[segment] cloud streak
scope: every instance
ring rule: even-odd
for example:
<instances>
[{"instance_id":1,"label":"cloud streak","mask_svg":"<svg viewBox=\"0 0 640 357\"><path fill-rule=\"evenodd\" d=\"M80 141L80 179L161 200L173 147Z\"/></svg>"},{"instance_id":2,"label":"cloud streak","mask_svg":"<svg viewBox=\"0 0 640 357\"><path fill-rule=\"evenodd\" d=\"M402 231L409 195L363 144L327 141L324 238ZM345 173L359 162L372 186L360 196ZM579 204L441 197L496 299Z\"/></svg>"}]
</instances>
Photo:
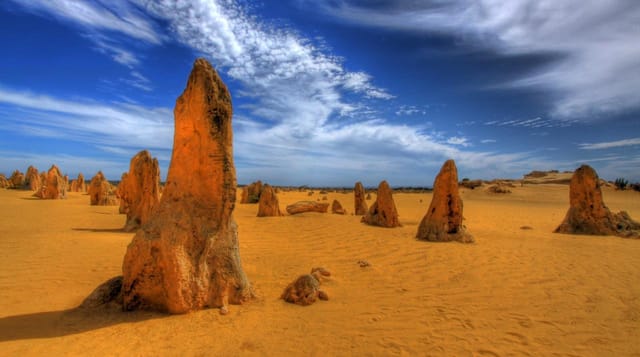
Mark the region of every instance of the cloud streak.
<instances>
[{"instance_id":1,"label":"cloud streak","mask_svg":"<svg viewBox=\"0 0 640 357\"><path fill-rule=\"evenodd\" d=\"M591 143L585 143L579 144L580 149L587 150L597 150L614 148L640 145L640 138L632 138L630 139L626 139L614 141L607 142Z\"/></svg>"},{"instance_id":2,"label":"cloud streak","mask_svg":"<svg viewBox=\"0 0 640 357\"><path fill-rule=\"evenodd\" d=\"M365 2L342 0L330 0L314 6L342 21L397 31L428 32L458 37L465 46L480 46L505 56L518 55L541 55L552 56L556 59L550 64L511 81L506 87L534 88L549 91L554 101L551 113L555 118L590 118L640 109L640 48L637 44L640 37L640 3L633 0L591 1L569 0L559 1L514 0L506 2L491 0L469 0L406 2L388 0L369 5Z\"/></svg>"}]
</instances>

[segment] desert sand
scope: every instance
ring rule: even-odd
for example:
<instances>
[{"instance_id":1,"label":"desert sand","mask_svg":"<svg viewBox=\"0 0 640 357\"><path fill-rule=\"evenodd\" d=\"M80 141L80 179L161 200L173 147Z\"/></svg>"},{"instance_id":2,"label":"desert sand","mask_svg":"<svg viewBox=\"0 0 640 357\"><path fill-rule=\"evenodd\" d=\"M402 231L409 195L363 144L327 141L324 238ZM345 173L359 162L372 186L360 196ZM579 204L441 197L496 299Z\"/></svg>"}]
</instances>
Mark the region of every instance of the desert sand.
<instances>
[{"instance_id":1,"label":"desert sand","mask_svg":"<svg viewBox=\"0 0 640 357\"><path fill-rule=\"evenodd\" d=\"M568 209L568 185L545 184L511 188L512 194L496 195L481 188L461 190L466 228L475 238L475 244L423 242L415 238L417 227L431 200L431 194L395 193L394 198L402 227L384 228L365 225L353 214L353 194L328 193L328 203L337 198L349 212L345 215L310 213L279 217L256 217L258 204L237 204L234 213L238 228L242 265L259 297L245 305L231 305L229 315L220 315L217 308L179 315L140 311L124 312L112 307L81 309L76 308L101 282L122 273L123 256L134 234L121 231L127 217L118 213L118 206L90 206L87 194L69 192L64 200L42 200L31 197L31 191L0 190L0 355L331 355L441 355L446 356L561 355L640 356L640 240L606 237L553 234ZM286 303L278 298L287 284L316 265L324 267L333 274L322 286L330 298L305 307ZM635 219L640 218L640 193L603 188L604 200L612 211L626 210ZM280 209L295 202L323 197L302 192L279 192ZM359 260L366 260L371 266L360 268Z\"/></svg>"}]
</instances>

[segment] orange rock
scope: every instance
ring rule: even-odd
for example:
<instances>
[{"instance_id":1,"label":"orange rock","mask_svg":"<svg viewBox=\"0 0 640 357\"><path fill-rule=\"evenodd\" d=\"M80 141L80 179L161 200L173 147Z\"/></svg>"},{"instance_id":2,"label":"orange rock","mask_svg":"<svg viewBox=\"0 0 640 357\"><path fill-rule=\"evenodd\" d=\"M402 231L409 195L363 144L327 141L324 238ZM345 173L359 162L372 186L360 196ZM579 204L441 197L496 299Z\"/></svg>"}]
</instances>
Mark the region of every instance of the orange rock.
<instances>
[{"instance_id":1,"label":"orange rock","mask_svg":"<svg viewBox=\"0 0 640 357\"><path fill-rule=\"evenodd\" d=\"M365 216L363 216L361 221L367 224L372 225L390 228L401 226L398 219L398 213L393 198L391 189L386 181L382 181L379 185L376 200Z\"/></svg>"},{"instance_id":2,"label":"orange rock","mask_svg":"<svg viewBox=\"0 0 640 357\"><path fill-rule=\"evenodd\" d=\"M365 215L368 210L367 204L365 198L365 193L364 188L361 182L356 182L354 189L354 209L355 215Z\"/></svg>"},{"instance_id":3,"label":"orange rock","mask_svg":"<svg viewBox=\"0 0 640 357\"><path fill-rule=\"evenodd\" d=\"M9 181L4 174L0 174L0 188L5 188L5 189L10 187L10 183Z\"/></svg>"},{"instance_id":4,"label":"orange rock","mask_svg":"<svg viewBox=\"0 0 640 357\"><path fill-rule=\"evenodd\" d=\"M120 208L124 207L127 218L124 231L133 231L139 228L149 220L152 211L159 201L160 171L157 159L153 158L147 150L143 150L134 156L131 160L128 174L123 174L122 180L117 190L121 204Z\"/></svg>"},{"instance_id":5,"label":"orange rock","mask_svg":"<svg viewBox=\"0 0 640 357\"><path fill-rule=\"evenodd\" d=\"M77 178L76 180L72 180L70 186L70 192L86 192L87 189L84 177L82 173L79 173Z\"/></svg>"},{"instance_id":6,"label":"orange rock","mask_svg":"<svg viewBox=\"0 0 640 357\"><path fill-rule=\"evenodd\" d=\"M99 171L91 180L87 190L90 197L90 205L97 205L106 206L117 205L118 201L116 196L114 187L109 183L101 171Z\"/></svg>"},{"instance_id":7,"label":"orange rock","mask_svg":"<svg viewBox=\"0 0 640 357\"><path fill-rule=\"evenodd\" d=\"M59 169L56 165L52 165L52 166L46 174L46 178L42 184L41 189L35 195L38 197L45 199L58 199L65 198L67 189L67 182L62 175Z\"/></svg>"},{"instance_id":8,"label":"orange rock","mask_svg":"<svg viewBox=\"0 0 640 357\"><path fill-rule=\"evenodd\" d=\"M227 312L227 304L240 304L253 296L249 282L241 266L236 225L232 215L236 198L236 178L232 147L232 107L230 94L224 84L210 64L205 59L197 59L194 65L185 90L178 99L174 111L175 123L173 151L165 188L161 199L147 223L138 231L128 247L123 264L123 302L125 310L142 309L152 309L174 313L182 313L208 307L220 307L222 312Z\"/></svg>"},{"instance_id":9,"label":"orange rock","mask_svg":"<svg viewBox=\"0 0 640 357\"><path fill-rule=\"evenodd\" d=\"M269 185L265 184L262 190L260 197L258 210L257 217L276 216L281 216L284 214L280 211L279 202L277 196L274 189Z\"/></svg>"},{"instance_id":10,"label":"orange rock","mask_svg":"<svg viewBox=\"0 0 640 357\"><path fill-rule=\"evenodd\" d=\"M311 201L299 201L286 207L286 211L291 215L308 212L326 213L328 209L329 203L322 203Z\"/></svg>"},{"instance_id":11,"label":"orange rock","mask_svg":"<svg viewBox=\"0 0 640 357\"><path fill-rule=\"evenodd\" d=\"M595 170L587 165L583 165L574 172L570 182L570 207L563 221L560 225L554 232L559 233L593 235L614 235L624 237L638 237L640 227L640 223L631 219L627 213L623 211L616 214L613 214L604 203L599 179Z\"/></svg>"},{"instance_id":12,"label":"orange rock","mask_svg":"<svg viewBox=\"0 0 640 357\"><path fill-rule=\"evenodd\" d=\"M474 241L472 236L467 233L463 223L463 203L458 190L458 178L456 165L452 159L445 162L435 180L433 190L433 197L428 210L421 222L416 236L418 239L438 242L457 241L465 243L470 243Z\"/></svg>"},{"instance_id":13,"label":"orange rock","mask_svg":"<svg viewBox=\"0 0 640 357\"><path fill-rule=\"evenodd\" d=\"M263 183L259 180L254 182L247 186L243 187L242 195L240 203L255 203L259 202L261 194L263 190Z\"/></svg>"},{"instance_id":14,"label":"orange rock","mask_svg":"<svg viewBox=\"0 0 640 357\"><path fill-rule=\"evenodd\" d=\"M8 180L10 184L10 188L19 189L20 189L24 186L25 182L25 175L21 172L19 170L15 170L12 174Z\"/></svg>"},{"instance_id":15,"label":"orange rock","mask_svg":"<svg viewBox=\"0 0 640 357\"><path fill-rule=\"evenodd\" d=\"M117 187L115 192L117 197L119 200L119 213L122 214L127 214L129 210L129 206L127 200L124 199L125 195L126 195L125 188L128 175L127 171L121 175L121 179Z\"/></svg>"},{"instance_id":16,"label":"orange rock","mask_svg":"<svg viewBox=\"0 0 640 357\"><path fill-rule=\"evenodd\" d=\"M333 214L337 214L344 215L346 214L346 210L344 209L338 200L334 199L332 203L332 209L331 209Z\"/></svg>"},{"instance_id":17,"label":"orange rock","mask_svg":"<svg viewBox=\"0 0 640 357\"><path fill-rule=\"evenodd\" d=\"M41 189L42 184L38 171L35 167L31 166L29 166L25 175L25 186L32 191L37 192Z\"/></svg>"}]
</instances>

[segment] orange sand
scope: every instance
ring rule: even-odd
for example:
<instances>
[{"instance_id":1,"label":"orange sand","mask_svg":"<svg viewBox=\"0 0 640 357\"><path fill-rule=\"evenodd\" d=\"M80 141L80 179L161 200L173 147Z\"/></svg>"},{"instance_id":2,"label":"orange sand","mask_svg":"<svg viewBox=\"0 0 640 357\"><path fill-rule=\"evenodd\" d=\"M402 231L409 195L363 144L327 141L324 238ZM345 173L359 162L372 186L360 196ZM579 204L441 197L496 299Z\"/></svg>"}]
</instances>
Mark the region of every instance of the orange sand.
<instances>
[{"instance_id":1,"label":"orange sand","mask_svg":"<svg viewBox=\"0 0 640 357\"><path fill-rule=\"evenodd\" d=\"M431 200L431 194L394 194L403 228L386 229L361 225L360 217L310 213L296 216L256 218L257 205L237 204L236 210L243 266L260 298L247 305L230 307L230 314L222 317L216 309L175 316L149 312L125 313L112 309L79 310L75 308L98 284L120 273L124 252L133 234L118 231L126 222L116 207L91 207L88 196L70 192L67 200L49 201L30 199L30 192L0 190L0 355L324 355L611 355L640 355L640 240L551 234L568 209L568 185L539 185L514 188L511 195L491 195L479 189L462 192L467 229L477 239L475 244L421 242L414 239L417 226ZM315 266L324 266L334 274L323 286L331 298L305 308L285 303L277 297L291 280ZM634 219L640 219L640 193L605 189L604 200L613 211L626 209ZM293 202L308 199L306 192L279 193L281 208ZM329 193L329 203L336 197L350 213L353 209L353 195ZM372 267L359 268L357 260L368 260ZM525 224L533 230L520 230Z\"/></svg>"}]
</instances>

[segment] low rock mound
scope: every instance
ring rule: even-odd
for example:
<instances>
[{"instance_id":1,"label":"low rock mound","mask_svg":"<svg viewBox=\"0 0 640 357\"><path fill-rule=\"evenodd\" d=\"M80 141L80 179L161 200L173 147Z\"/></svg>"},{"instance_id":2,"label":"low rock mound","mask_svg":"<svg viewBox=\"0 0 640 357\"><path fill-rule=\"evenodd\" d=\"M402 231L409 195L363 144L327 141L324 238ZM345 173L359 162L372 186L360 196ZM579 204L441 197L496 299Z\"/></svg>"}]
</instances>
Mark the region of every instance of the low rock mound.
<instances>
[{"instance_id":1,"label":"low rock mound","mask_svg":"<svg viewBox=\"0 0 640 357\"><path fill-rule=\"evenodd\" d=\"M331 275L330 272L321 267L317 267L312 269L310 274L301 275L286 287L280 298L289 303L305 306L315 303L317 299L324 300L328 300L328 294L320 289L320 285L323 278Z\"/></svg>"},{"instance_id":2,"label":"low rock mound","mask_svg":"<svg viewBox=\"0 0 640 357\"><path fill-rule=\"evenodd\" d=\"M299 201L286 207L286 211L291 215L302 213L309 212L328 213L327 212L329 205L328 203L323 203L312 201Z\"/></svg>"},{"instance_id":3,"label":"low rock mound","mask_svg":"<svg viewBox=\"0 0 640 357\"><path fill-rule=\"evenodd\" d=\"M337 214L344 215L347 213L338 200L334 199L332 203L331 210L333 214Z\"/></svg>"}]
</instances>

